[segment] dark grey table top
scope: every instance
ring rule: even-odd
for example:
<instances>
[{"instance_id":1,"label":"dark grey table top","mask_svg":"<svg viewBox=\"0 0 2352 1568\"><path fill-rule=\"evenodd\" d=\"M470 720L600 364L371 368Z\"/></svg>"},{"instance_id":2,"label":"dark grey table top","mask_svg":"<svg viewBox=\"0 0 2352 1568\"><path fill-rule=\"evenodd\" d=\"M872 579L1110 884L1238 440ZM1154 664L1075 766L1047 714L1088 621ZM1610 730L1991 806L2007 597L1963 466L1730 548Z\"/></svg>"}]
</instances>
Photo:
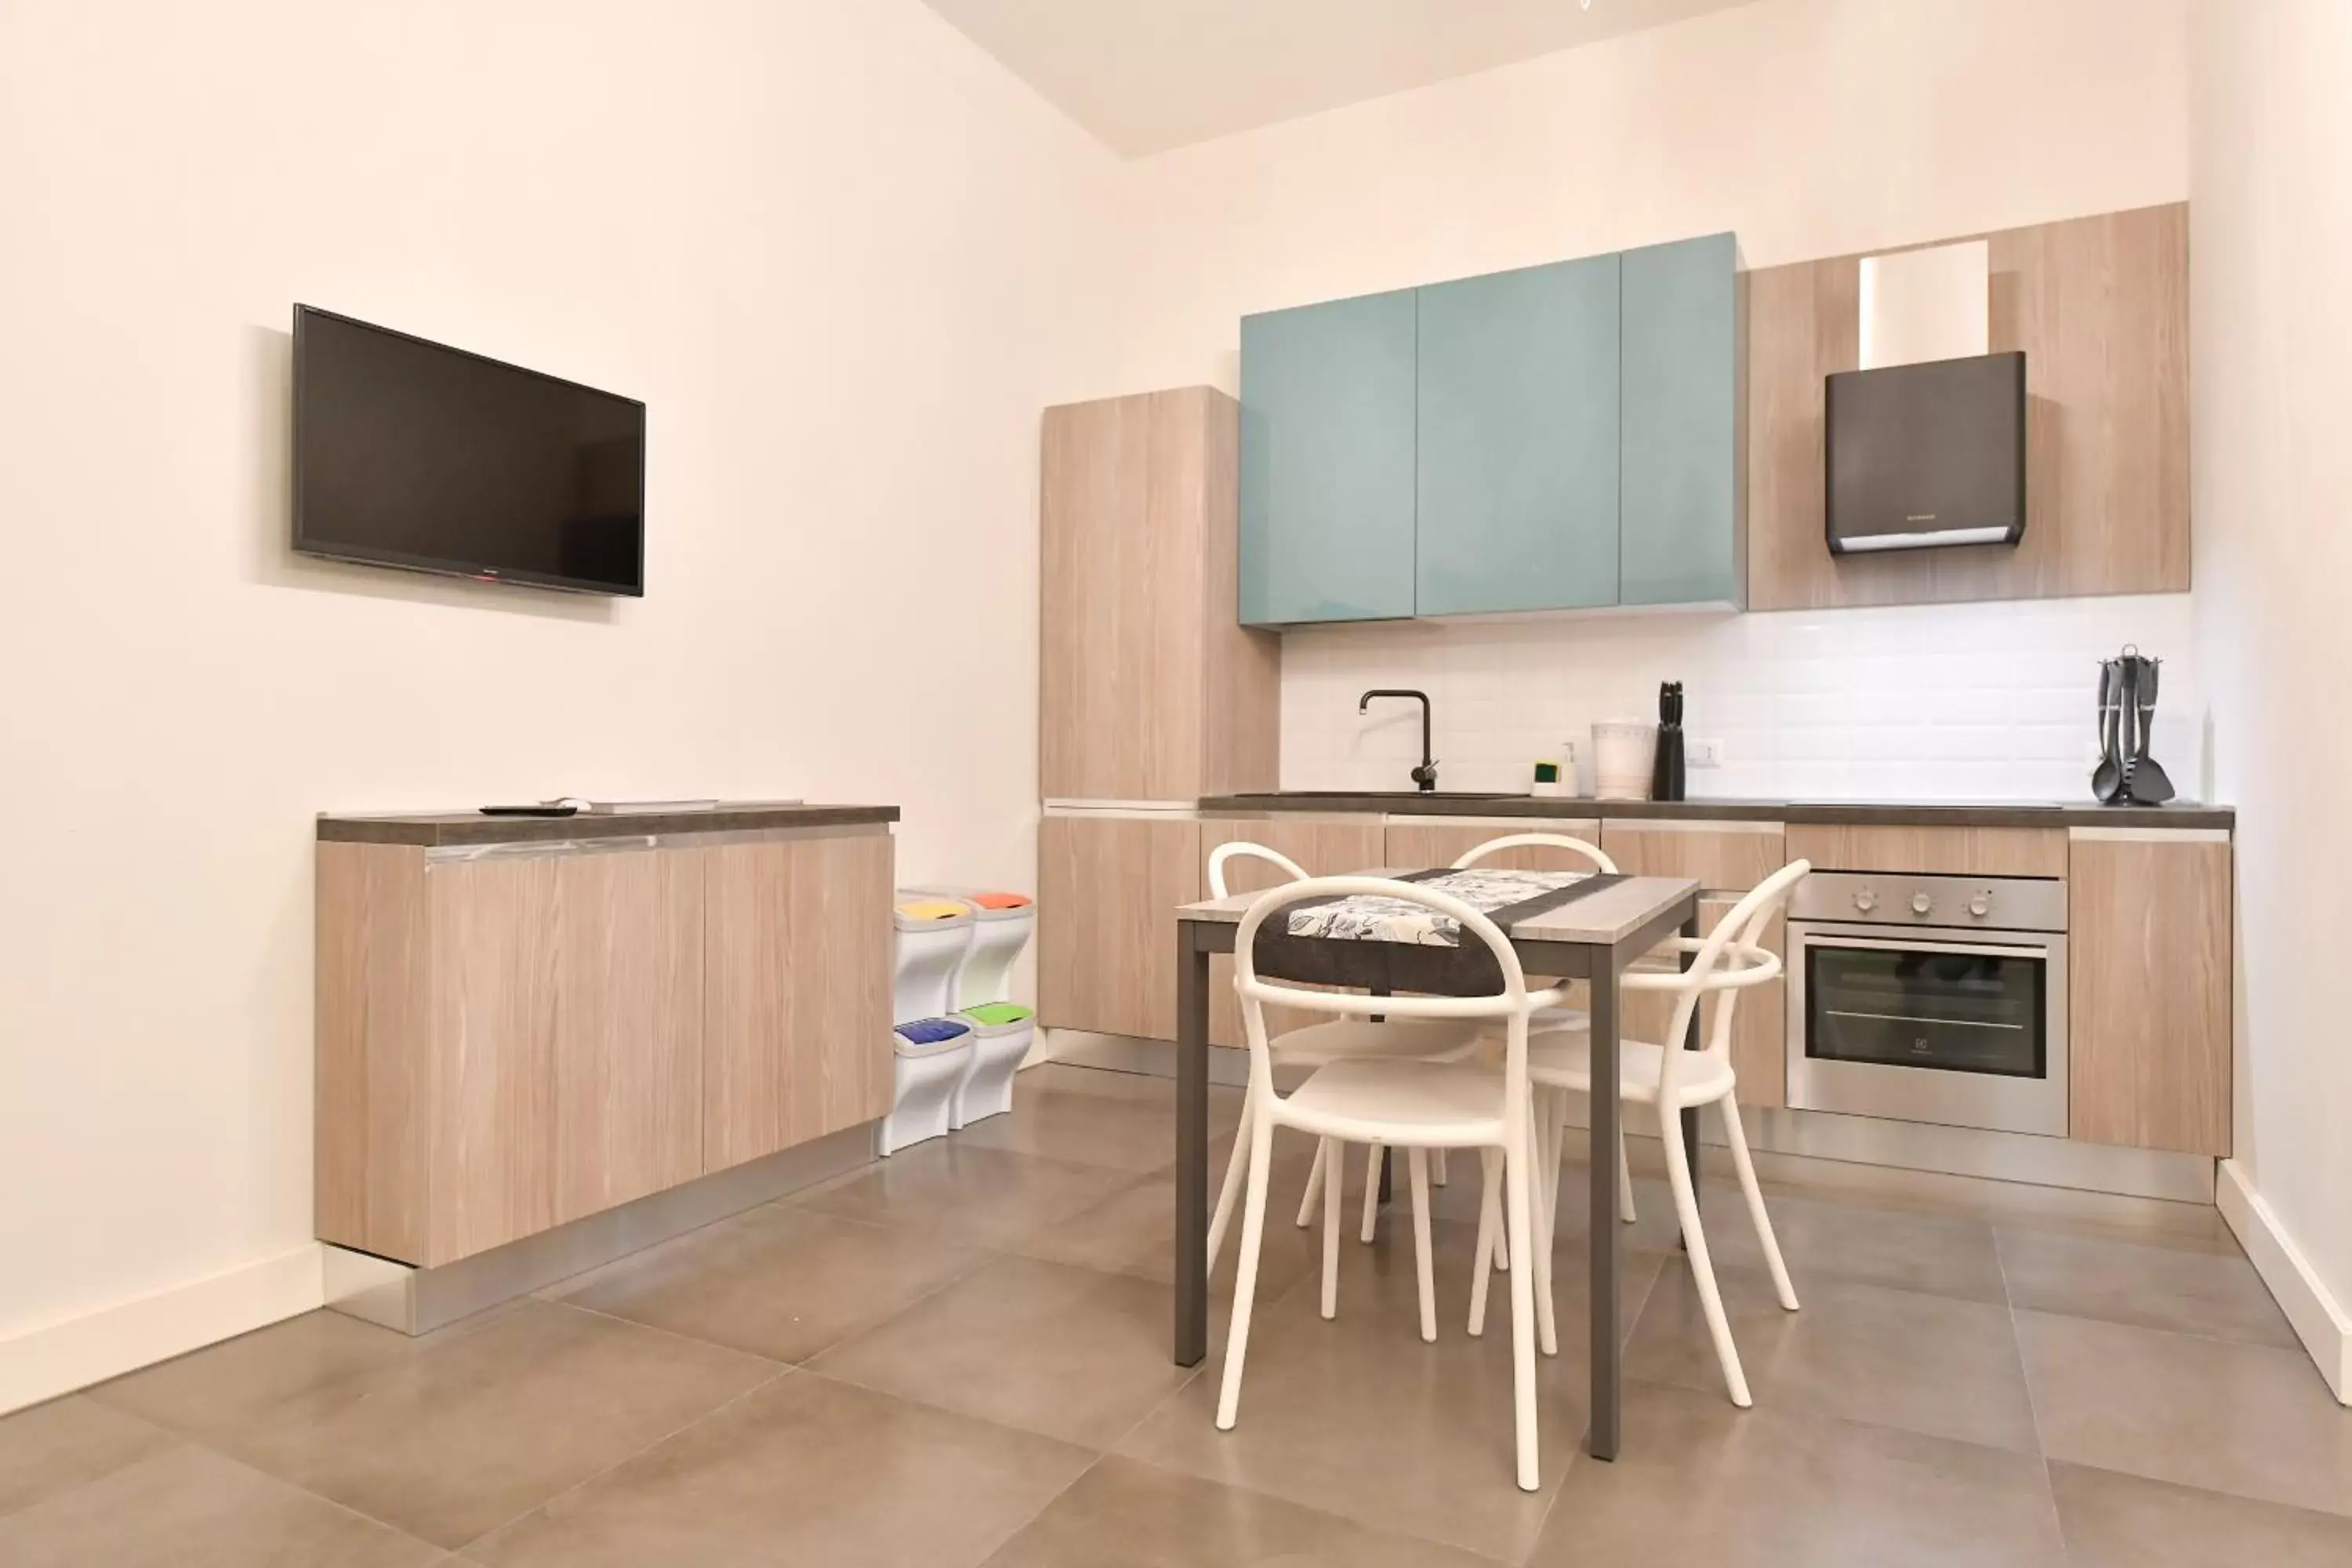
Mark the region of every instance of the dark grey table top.
<instances>
[{"instance_id":1,"label":"dark grey table top","mask_svg":"<svg viewBox=\"0 0 2352 1568\"><path fill-rule=\"evenodd\" d=\"M402 844L432 847L556 841L631 837L888 824L900 818L896 805L812 805L798 803L723 802L712 808L663 813L579 814L569 816L494 816L476 810L419 814L320 815L316 837L320 841Z\"/></svg>"}]
</instances>

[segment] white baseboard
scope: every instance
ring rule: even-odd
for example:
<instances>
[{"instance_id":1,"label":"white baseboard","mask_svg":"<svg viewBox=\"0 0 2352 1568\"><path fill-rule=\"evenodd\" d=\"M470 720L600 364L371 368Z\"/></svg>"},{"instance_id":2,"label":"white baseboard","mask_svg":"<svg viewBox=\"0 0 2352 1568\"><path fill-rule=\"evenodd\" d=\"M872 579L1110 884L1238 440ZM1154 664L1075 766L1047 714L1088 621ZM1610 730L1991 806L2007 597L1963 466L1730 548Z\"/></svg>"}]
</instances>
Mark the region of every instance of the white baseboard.
<instances>
[{"instance_id":1,"label":"white baseboard","mask_svg":"<svg viewBox=\"0 0 2352 1568\"><path fill-rule=\"evenodd\" d=\"M322 1248L314 1241L236 1269L69 1320L0 1339L0 1415L320 1307L324 1302Z\"/></svg>"},{"instance_id":2,"label":"white baseboard","mask_svg":"<svg viewBox=\"0 0 2352 1568\"><path fill-rule=\"evenodd\" d=\"M2335 1298L2261 1194L2251 1186L2236 1160L2221 1161L2217 1184L2217 1205L2256 1270L2282 1309L2339 1403L2352 1405L2352 1314Z\"/></svg>"}]
</instances>

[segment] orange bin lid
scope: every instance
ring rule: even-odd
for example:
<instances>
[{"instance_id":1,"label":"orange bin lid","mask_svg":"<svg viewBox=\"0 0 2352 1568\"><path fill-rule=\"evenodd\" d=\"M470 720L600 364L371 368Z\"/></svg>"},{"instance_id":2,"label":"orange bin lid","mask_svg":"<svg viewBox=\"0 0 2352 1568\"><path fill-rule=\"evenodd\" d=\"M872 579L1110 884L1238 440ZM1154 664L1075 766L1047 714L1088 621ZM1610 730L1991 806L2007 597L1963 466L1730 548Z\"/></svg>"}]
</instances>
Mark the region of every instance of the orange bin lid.
<instances>
[{"instance_id":1,"label":"orange bin lid","mask_svg":"<svg viewBox=\"0 0 2352 1568\"><path fill-rule=\"evenodd\" d=\"M969 895L970 901L982 908L992 910L1006 910L1028 907L1034 901L1029 896L1013 892L996 891L984 891Z\"/></svg>"}]
</instances>

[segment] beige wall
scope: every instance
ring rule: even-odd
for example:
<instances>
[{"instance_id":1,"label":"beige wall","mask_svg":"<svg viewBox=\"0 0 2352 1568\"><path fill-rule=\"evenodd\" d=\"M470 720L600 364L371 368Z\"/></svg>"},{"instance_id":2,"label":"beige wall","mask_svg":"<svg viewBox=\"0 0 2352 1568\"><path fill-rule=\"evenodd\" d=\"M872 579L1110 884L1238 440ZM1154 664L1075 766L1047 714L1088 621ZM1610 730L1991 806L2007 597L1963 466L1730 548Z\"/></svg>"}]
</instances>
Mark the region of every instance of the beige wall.
<instances>
[{"instance_id":1,"label":"beige wall","mask_svg":"<svg viewBox=\"0 0 2352 1568\"><path fill-rule=\"evenodd\" d=\"M2352 818L2341 784L2352 772L2352 730L2340 671L2351 668L2352 462L2346 374L2352 359L2352 301L2345 291L2346 256L2352 255L2352 125L2344 117L2343 65L2352 55L2352 10L2336 0L2199 0L2193 37L2192 389L2196 600L2219 794L2240 804L2238 894L2242 959L2235 1172L2268 1210L2267 1224L2301 1253L2302 1273L2336 1306L2333 1326L2307 1310L2287 1256L2265 1269L2344 1398L2352 1394L2352 1029L2344 1002L2342 912L2352 866Z\"/></svg>"},{"instance_id":2,"label":"beige wall","mask_svg":"<svg viewBox=\"0 0 2352 1568\"><path fill-rule=\"evenodd\" d=\"M310 1236L310 816L320 809L446 805L543 796L795 795L902 804L901 871L1026 884L1033 875L1036 437L1040 406L1080 393L1113 159L914 0L500 0L319 5L309 0L0 0L0 1363L28 1331L281 1257ZM287 554L289 318L302 300L642 397L651 405L649 597L615 604L297 561Z\"/></svg>"},{"instance_id":3,"label":"beige wall","mask_svg":"<svg viewBox=\"0 0 2352 1568\"><path fill-rule=\"evenodd\" d=\"M1126 187L1142 311L1127 312L1113 390L1209 380L1234 386L1240 314L1727 229L1738 232L1747 265L1760 266L2181 199L2188 194L2183 0L1762 0L1758 4L1140 161Z\"/></svg>"}]
</instances>

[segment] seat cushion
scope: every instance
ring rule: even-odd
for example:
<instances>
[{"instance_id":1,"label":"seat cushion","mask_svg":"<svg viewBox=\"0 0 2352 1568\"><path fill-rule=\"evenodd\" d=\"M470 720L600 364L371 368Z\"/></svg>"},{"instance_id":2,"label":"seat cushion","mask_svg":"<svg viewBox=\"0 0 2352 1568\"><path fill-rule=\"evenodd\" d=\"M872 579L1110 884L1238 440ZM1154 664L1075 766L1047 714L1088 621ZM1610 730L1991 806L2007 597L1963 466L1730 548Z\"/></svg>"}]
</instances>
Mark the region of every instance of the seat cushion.
<instances>
[{"instance_id":1,"label":"seat cushion","mask_svg":"<svg viewBox=\"0 0 2352 1568\"><path fill-rule=\"evenodd\" d=\"M1285 1067L1317 1067L1341 1059L1459 1060L1477 1053L1481 1030L1477 1021L1401 1021L1380 1023L1346 1018L1288 1032L1275 1037L1270 1043L1274 1061Z\"/></svg>"},{"instance_id":2,"label":"seat cushion","mask_svg":"<svg viewBox=\"0 0 2352 1568\"><path fill-rule=\"evenodd\" d=\"M1480 1064L1356 1058L1338 1061L1318 1068L1300 1087L1284 1098L1280 1118L1312 1132L1351 1138L1375 1134L1388 1142L1468 1144L1498 1138L1503 1111L1504 1084L1499 1072Z\"/></svg>"},{"instance_id":3,"label":"seat cushion","mask_svg":"<svg viewBox=\"0 0 2352 1568\"><path fill-rule=\"evenodd\" d=\"M1529 1077L1547 1087L1588 1092L1591 1080L1589 1033L1559 1031L1529 1041ZM1736 1079L1728 1060L1701 1052L1685 1052L1676 1065L1675 1100L1682 1105L1709 1102L1731 1091ZM1621 1097L1647 1103L1657 1102L1664 1053L1658 1045L1624 1038L1620 1043Z\"/></svg>"}]
</instances>

